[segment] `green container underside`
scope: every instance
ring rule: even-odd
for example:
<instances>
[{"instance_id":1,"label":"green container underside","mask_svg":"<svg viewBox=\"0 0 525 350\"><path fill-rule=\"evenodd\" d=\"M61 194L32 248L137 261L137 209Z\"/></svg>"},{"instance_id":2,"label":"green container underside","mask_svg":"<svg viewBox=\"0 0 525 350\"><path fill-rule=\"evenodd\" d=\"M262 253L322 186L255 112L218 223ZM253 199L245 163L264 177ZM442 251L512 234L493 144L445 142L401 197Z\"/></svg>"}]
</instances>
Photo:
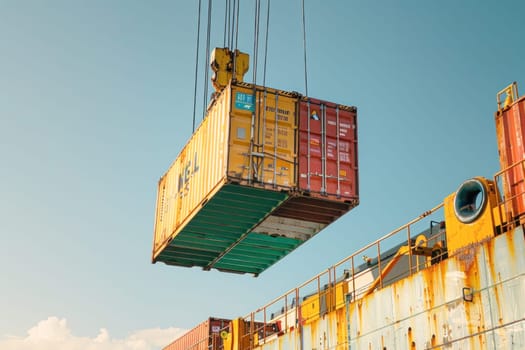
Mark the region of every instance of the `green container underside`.
<instances>
[{"instance_id":1,"label":"green container underside","mask_svg":"<svg viewBox=\"0 0 525 350\"><path fill-rule=\"evenodd\" d=\"M175 237L157 257L155 261L160 261L170 265L187 266L199 266L205 269L215 268L219 270L243 273L252 273L257 275L288 254L304 241L285 237L276 237L250 232L253 228L283 202L288 197L286 193L278 192L226 183L203 207L198 213Z\"/></svg>"}]
</instances>

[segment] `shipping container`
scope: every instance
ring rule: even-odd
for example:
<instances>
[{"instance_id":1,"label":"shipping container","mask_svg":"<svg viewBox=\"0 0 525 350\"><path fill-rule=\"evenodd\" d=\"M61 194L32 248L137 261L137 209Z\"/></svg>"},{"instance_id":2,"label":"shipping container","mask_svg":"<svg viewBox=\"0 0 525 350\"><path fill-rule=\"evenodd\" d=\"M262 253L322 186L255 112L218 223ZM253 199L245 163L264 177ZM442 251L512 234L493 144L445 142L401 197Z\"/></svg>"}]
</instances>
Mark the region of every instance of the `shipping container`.
<instances>
[{"instance_id":1,"label":"shipping container","mask_svg":"<svg viewBox=\"0 0 525 350\"><path fill-rule=\"evenodd\" d=\"M213 268L235 272L258 274L294 249L302 241L285 237L271 237L257 233L251 233L251 229L284 201L295 186L296 143L295 134L297 95L247 84L234 84L224 89L210 106L206 117L165 175L159 180L153 252L153 262L161 261L171 265L186 266L198 266L208 269Z\"/></svg>"},{"instance_id":2,"label":"shipping container","mask_svg":"<svg viewBox=\"0 0 525 350\"><path fill-rule=\"evenodd\" d=\"M282 258L336 219L358 204L356 108L323 101L303 98L298 94L242 83L228 85L211 103L206 117L165 175L159 181L152 261L181 266L199 266L207 270L213 268L223 271L258 274Z\"/></svg>"},{"instance_id":3,"label":"shipping container","mask_svg":"<svg viewBox=\"0 0 525 350\"><path fill-rule=\"evenodd\" d=\"M175 340L163 349L166 350L218 350L223 348L223 339L220 334L222 332L227 332L230 320L211 317Z\"/></svg>"},{"instance_id":4,"label":"shipping container","mask_svg":"<svg viewBox=\"0 0 525 350\"><path fill-rule=\"evenodd\" d=\"M503 180L506 183L504 196L509 202L507 206L509 217L517 217L525 212L525 179L525 171L524 167L525 153L525 96L517 99L517 87L511 85L504 91L511 95L509 99L512 103L499 109L495 114L497 137L498 135L498 146L501 170L509 169L505 173ZM514 95L515 100L512 100L512 95Z\"/></svg>"}]
</instances>

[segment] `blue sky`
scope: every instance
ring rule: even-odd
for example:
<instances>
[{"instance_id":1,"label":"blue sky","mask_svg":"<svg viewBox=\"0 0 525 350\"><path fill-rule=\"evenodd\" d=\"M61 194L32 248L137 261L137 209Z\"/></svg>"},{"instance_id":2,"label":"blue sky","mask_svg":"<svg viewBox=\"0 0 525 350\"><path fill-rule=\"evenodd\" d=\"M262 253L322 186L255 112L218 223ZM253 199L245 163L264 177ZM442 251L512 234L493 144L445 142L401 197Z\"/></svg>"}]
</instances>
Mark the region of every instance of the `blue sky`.
<instances>
[{"instance_id":1,"label":"blue sky","mask_svg":"<svg viewBox=\"0 0 525 350\"><path fill-rule=\"evenodd\" d=\"M48 349L29 344L26 339L51 334L68 349L81 342L106 342L107 349L132 349L128 342L140 338L142 349L156 349L167 339L211 316L229 318L243 316L437 204L465 180L478 175L490 177L499 169L493 114L496 108L495 93L515 80L525 89L523 1L502 1L306 1L308 88L310 96L358 107L360 191L361 205L257 278L166 266L150 262L157 181L190 137L192 128L197 11L197 1L0 0L0 277L0 347L8 349ZM272 2L266 84L271 87L305 93L300 2L294 1ZM241 3L239 49L253 53L253 0ZM223 1L214 1L211 46L223 46ZM204 56L200 63L198 107L198 121L202 116Z\"/></svg>"}]
</instances>

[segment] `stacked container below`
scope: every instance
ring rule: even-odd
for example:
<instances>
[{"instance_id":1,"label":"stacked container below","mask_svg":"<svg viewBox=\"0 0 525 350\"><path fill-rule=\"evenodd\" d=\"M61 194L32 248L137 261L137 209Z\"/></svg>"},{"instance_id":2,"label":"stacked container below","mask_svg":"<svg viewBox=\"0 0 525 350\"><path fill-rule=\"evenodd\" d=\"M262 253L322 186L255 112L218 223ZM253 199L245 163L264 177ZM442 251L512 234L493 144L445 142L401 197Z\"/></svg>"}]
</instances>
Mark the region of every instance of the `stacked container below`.
<instances>
[{"instance_id":1,"label":"stacked container below","mask_svg":"<svg viewBox=\"0 0 525 350\"><path fill-rule=\"evenodd\" d=\"M302 98L296 94L248 84L239 83L225 88L210 106L207 116L164 176L159 180L153 251L153 262L161 261L171 265L186 266L199 266L205 269L215 268L222 271L259 274L358 204L357 136L355 107L348 107L318 100Z\"/></svg>"},{"instance_id":2,"label":"stacked container below","mask_svg":"<svg viewBox=\"0 0 525 350\"><path fill-rule=\"evenodd\" d=\"M223 339L220 334L220 332L225 330L229 325L230 320L215 318L210 318L187 332L183 335L175 340L162 350L218 350L223 349Z\"/></svg>"}]
</instances>

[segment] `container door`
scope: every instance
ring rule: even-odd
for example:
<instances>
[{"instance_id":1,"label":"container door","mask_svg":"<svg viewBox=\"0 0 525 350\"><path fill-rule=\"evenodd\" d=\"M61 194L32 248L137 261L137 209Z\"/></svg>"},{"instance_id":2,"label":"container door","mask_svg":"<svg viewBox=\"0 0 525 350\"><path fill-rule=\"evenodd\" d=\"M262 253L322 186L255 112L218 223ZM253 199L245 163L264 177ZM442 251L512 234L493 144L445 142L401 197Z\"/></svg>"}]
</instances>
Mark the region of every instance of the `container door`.
<instances>
[{"instance_id":1,"label":"container door","mask_svg":"<svg viewBox=\"0 0 525 350\"><path fill-rule=\"evenodd\" d=\"M253 143L255 127L252 120L255 112L255 98L252 89L231 85L231 108L230 117L231 123L229 147L228 166L228 178L233 181L239 182L243 184L251 184L255 178L250 170L250 155L251 144Z\"/></svg>"},{"instance_id":2,"label":"container door","mask_svg":"<svg viewBox=\"0 0 525 350\"><path fill-rule=\"evenodd\" d=\"M297 98L290 97L285 95L281 92L274 90L265 89L264 91L258 91L258 114L257 121L259 134L257 138L260 142L257 149L261 155L262 165L260 176L263 182L281 187L289 188L295 186L295 162L296 104Z\"/></svg>"},{"instance_id":3,"label":"container door","mask_svg":"<svg viewBox=\"0 0 525 350\"><path fill-rule=\"evenodd\" d=\"M229 162L228 175L230 179L248 185L278 190L292 188L295 184L295 160L296 106L297 98L277 90L243 85L232 87L232 101Z\"/></svg>"},{"instance_id":4,"label":"container door","mask_svg":"<svg viewBox=\"0 0 525 350\"><path fill-rule=\"evenodd\" d=\"M299 189L308 192L315 196L336 200L357 199L357 147L356 114L351 108L317 100L309 99L301 101L300 107L299 136Z\"/></svg>"}]
</instances>

